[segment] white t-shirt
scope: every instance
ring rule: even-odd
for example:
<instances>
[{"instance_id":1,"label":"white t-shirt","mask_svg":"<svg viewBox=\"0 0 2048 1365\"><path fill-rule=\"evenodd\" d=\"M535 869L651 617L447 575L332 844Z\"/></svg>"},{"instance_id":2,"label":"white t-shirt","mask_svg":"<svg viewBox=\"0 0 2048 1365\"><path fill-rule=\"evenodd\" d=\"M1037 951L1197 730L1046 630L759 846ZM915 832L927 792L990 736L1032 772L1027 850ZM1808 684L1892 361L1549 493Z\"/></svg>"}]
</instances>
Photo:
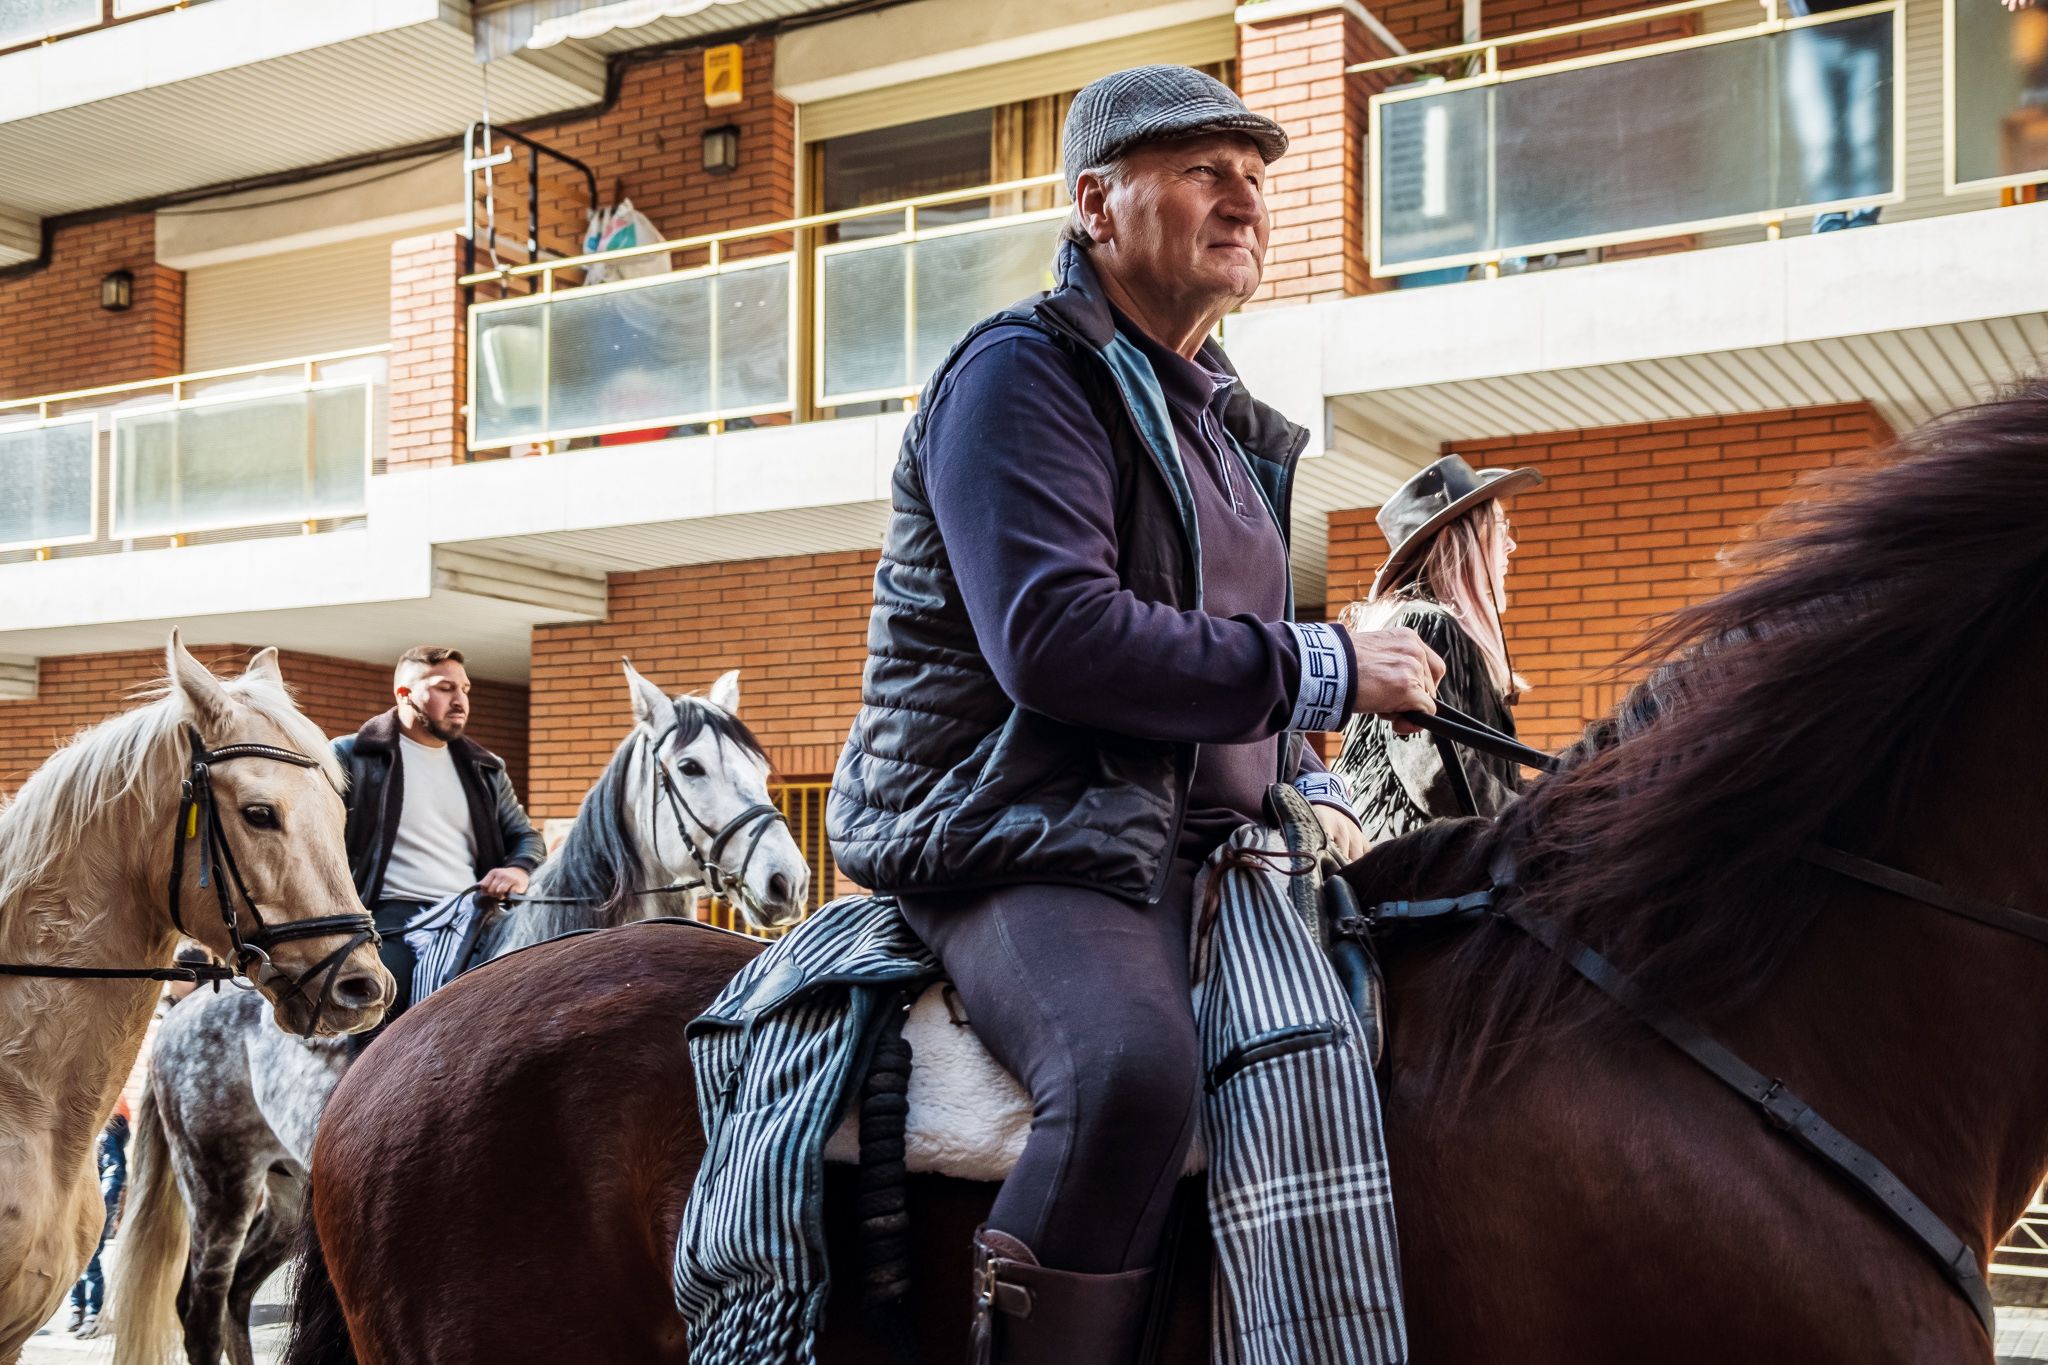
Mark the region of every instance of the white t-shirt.
<instances>
[{"instance_id":1,"label":"white t-shirt","mask_svg":"<svg viewBox=\"0 0 2048 1365\"><path fill-rule=\"evenodd\" d=\"M467 800L450 747L423 745L400 735L401 811L379 898L436 903L475 884L476 841Z\"/></svg>"}]
</instances>

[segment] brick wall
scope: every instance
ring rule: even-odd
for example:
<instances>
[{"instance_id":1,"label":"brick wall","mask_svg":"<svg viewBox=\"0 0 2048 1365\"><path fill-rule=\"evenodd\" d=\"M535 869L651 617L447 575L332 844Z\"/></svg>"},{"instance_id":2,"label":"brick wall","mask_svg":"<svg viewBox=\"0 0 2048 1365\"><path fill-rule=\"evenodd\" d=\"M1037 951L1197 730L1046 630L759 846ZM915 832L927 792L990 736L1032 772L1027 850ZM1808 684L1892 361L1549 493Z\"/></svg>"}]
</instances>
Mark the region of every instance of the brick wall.
<instances>
[{"instance_id":1,"label":"brick wall","mask_svg":"<svg viewBox=\"0 0 2048 1365\"><path fill-rule=\"evenodd\" d=\"M466 389L467 326L462 293L456 282L462 276L463 246L460 233L446 232L399 240L392 246L387 468L394 469L453 463L466 458L466 435L458 398Z\"/></svg>"},{"instance_id":2,"label":"brick wall","mask_svg":"<svg viewBox=\"0 0 2048 1365\"><path fill-rule=\"evenodd\" d=\"M155 264L154 216L143 213L72 227L56 233L49 268L0 279L0 398L15 398L176 374L182 369L183 327L183 273ZM102 277L123 268L134 275L132 308L110 313L98 306Z\"/></svg>"},{"instance_id":3,"label":"brick wall","mask_svg":"<svg viewBox=\"0 0 2048 1365\"><path fill-rule=\"evenodd\" d=\"M42 658L36 698L0 701L0 794L10 794L59 745L79 731L135 704L135 693L162 679L162 651L147 650ZM302 710L330 737L349 733L392 704L390 667L288 650L281 655L280 667ZM471 737L504 758L517 790L526 791L526 687L481 681L474 686ZM255 649L244 644L195 647L194 656L225 676L238 675Z\"/></svg>"},{"instance_id":4,"label":"brick wall","mask_svg":"<svg viewBox=\"0 0 2048 1365\"><path fill-rule=\"evenodd\" d=\"M1519 729L1530 742L1553 750L1575 739L1586 722L1607 712L1633 675L1617 668L1651 619L1717 590L1716 551L1747 533L1766 510L1787 499L1802 476L1864 453L1891 436L1881 418L1866 405L1807 408L1709 419L1450 443L1446 446L1479 466L1535 465L1546 475L1545 485L1516 499L1511 512L1518 546L1509 581L1508 635L1517 668L1532 684L1516 712ZM1368 508L1331 513L1329 528L1330 607L1363 597L1386 550Z\"/></svg>"},{"instance_id":5,"label":"brick wall","mask_svg":"<svg viewBox=\"0 0 2048 1365\"><path fill-rule=\"evenodd\" d=\"M766 746L778 780L819 779L829 777L857 706L876 553L860 551L661 569L611 576L609 616L602 622L540 626L533 631L531 752L535 773L531 802L535 818L570 817L629 727L630 709L619 661L623 655L665 692L702 691L726 669L741 669L742 716Z\"/></svg>"},{"instance_id":6,"label":"brick wall","mask_svg":"<svg viewBox=\"0 0 2048 1365\"><path fill-rule=\"evenodd\" d=\"M1239 28L1239 87L1247 106L1278 121L1291 134L1290 152L1269 173L1266 202L1272 219L1266 272L1252 306L1333 298L1367 291L1371 284L1364 244L1363 145L1369 96L1387 81L1383 73L1345 76L1346 66L1390 54L1349 11L1337 8Z\"/></svg>"},{"instance_id":7,"label":"brick wall","mask_svg":"<svg viewBox=\"0 0 2048 1365\"><path fill-rule=\"evenodd\" d=\"M528 129L538 141L586 164L595 175L602 204L629 197L668 239L772 222L795 216L795 106L773 94L773 39L761 38L743 44L743 100L718 110L704 107L702 50L685 50L626 65L619 74L618 99L605 114ZM589 209L581 177L542 161L542 245L564 255L579 251ZM517 232L523 236L528 189L523 154L495 173L501 236L514 232L507 212L516 212ZM701 138L706 129L731 124L739 129L739 167L727 175L703 170ZM735 247L733 255L788 245L770 242L758 247ZM676 260L677 267L704 262Z\"/></svg>"}]
</instances>

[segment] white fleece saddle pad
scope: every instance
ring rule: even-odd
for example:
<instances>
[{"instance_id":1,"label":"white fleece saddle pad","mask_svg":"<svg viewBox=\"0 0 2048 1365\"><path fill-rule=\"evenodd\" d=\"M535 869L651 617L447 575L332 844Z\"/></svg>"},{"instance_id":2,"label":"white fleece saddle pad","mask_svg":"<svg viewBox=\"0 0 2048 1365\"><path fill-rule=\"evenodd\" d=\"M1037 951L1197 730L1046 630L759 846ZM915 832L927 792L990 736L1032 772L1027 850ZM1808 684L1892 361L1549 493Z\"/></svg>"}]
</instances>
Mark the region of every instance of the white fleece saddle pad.
<instances>
[{"instance_id":1,"label":"white fleece saddle pad","mask_svg":"<svg viewBox=\"0 0 2048 1365\"><path fill-rule=\"evenodd\" d=\"M989 1054L970 1025L954 1019L943 984L934 984L918 997L906 1018L903 1034L913 1053L907 1096L906 1157L908 1171L972 1180L1001 1181L1012 1171L1032 1128L1031 1101L1023 1086ZM857 1103L851 1104L825 1145L826 1161L856 1165L859 1153ZM1206 1153L1199 1133L1187 1159L1186 1174L1206 1170Z\"/></svg>"}]
</instances>

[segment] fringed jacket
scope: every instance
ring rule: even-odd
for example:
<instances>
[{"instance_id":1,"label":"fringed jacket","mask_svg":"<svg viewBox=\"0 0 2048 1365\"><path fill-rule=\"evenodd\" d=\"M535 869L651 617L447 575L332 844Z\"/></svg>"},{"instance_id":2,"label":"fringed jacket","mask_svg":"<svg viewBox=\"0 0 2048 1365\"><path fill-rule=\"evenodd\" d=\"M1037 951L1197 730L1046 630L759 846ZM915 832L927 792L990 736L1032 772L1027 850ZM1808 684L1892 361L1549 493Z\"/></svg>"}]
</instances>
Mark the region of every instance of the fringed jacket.
<instances>
[{"instance_id":1,"label":"fringed jacket","mask_svg":"<svg viewBox=\"0 0 2048 1365\"><path fill-rule=\"evenodd\" d=\"M1355 811L1365 835L1375 843L1405 834L1434 820L1471 814L1494 815L1519 792L1519 772L1512 762L1456 746L1449 748L1462 767L1476 810L1463 808L1453 777L1444 762L1444 747L1427 733L1398 736L1389 723L1369 714L1352 717L1343 732L1340 753L1332 770L1349 783ZM1445 661L1446 670L1438 691L1439 699L1511 736L1516 732L1507 699L1494 685L1478 645L1447 610L1434 602L1419 599L1405 606L1386 624L1411 628Z\"/></svg>"}]
</instances>

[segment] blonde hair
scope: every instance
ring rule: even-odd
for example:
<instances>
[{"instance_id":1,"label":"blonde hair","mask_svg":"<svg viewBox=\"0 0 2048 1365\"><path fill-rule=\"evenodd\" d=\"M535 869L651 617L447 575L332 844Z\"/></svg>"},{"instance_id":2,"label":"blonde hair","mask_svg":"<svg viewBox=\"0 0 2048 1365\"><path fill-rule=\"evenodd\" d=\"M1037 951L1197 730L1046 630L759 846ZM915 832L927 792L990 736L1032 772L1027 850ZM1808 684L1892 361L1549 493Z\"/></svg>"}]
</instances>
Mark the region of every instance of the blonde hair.
<instances>
[{"instance_id":1,"label":"blonde hair","mask_svg":"<svg viewBox=\"0 0 2048 1365\"><path fill-rule=\"evenodd\" d=\"M1512 698L1527 685L1512 669L1501 616L1505 606L1505 582L1495 572L1499 500L1488 500L1440 529L1422 554L1394 580L1381 583L1367 600L1347 606L1340 619L1352 631L1384 628L1404 606L1419 600L1434 603L1446 611L1478 646L1491 680L1500 692Z\"/></svg>"}]
</instances>

